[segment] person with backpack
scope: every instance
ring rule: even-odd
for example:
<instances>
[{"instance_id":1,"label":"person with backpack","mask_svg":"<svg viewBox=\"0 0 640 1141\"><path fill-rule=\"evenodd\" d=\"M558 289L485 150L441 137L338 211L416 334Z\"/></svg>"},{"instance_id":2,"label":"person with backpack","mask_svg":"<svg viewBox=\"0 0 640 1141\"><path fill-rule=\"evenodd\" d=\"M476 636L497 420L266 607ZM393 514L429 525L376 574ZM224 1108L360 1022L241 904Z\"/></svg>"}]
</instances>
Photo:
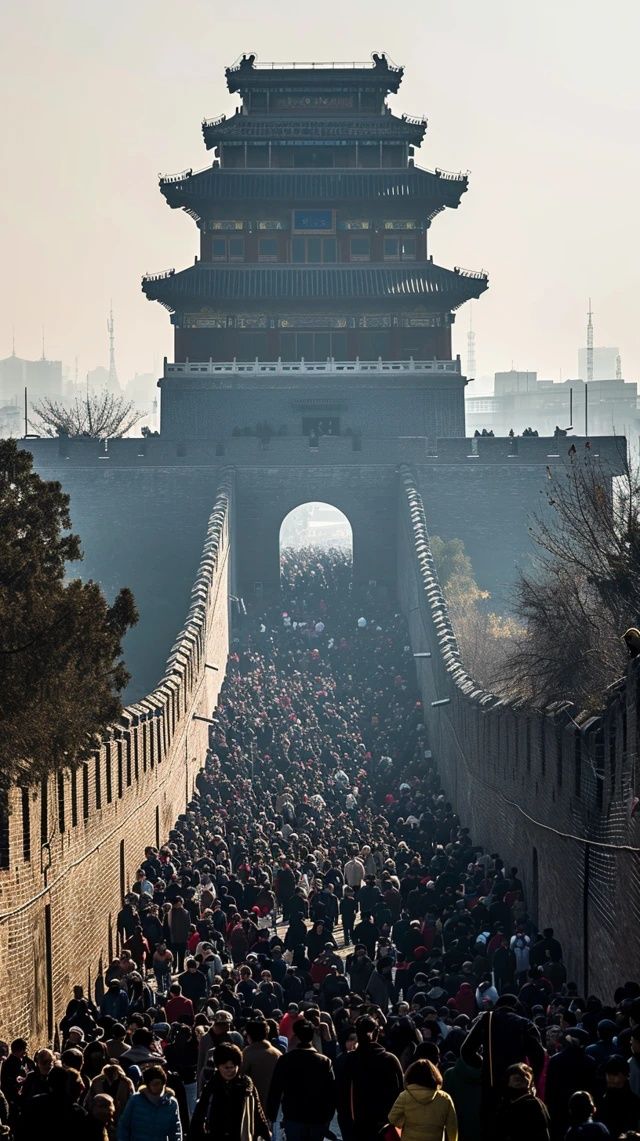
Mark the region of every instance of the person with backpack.
<instances>
[{"instance_id":1,"label":"person with backpack","mask_svg":"<svg viewBox=\"0 0 640 1141\"><path fill-rule=\"evenodd\" d=\"M493 1136L496 1112L509 1067L519 1062L526 1062L531 1066L535 1080L542 1071L546 1055L537 1029L532 1022L516 1013L517 999L512 995L500 995L494 1009L483 1012L476 1021L462 1044L460 1056L469 1066L482 1066L482 1112L484 1136L490 1141L494 1141Z\"/></svg>"},{"instance_id":2,"label":"person with backpack","mask_svg":"<svg viewBox=\"0 0 640 1141\"><path fill-rule=\"evenodd\" d=\"M515 957L516 983L518 987L522 987L526 983L528 974L530 967L530 954L531 940L520 925L510 940L510 948Z\"/></svg>"}]
</instances>

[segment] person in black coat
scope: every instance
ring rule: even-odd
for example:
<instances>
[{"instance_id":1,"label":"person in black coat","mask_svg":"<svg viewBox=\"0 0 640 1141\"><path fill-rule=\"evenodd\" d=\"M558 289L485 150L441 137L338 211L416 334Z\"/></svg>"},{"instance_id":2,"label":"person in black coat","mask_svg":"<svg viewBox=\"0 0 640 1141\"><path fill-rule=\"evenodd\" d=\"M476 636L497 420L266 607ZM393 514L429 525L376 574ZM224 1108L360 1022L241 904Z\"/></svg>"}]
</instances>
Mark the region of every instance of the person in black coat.
<instances>
[{"instance_id":1,"label":"person in black coat","mask_svg":"<svg viewBox=\"0 0 640 1141\"><path fill-rule=\"evenodd\" d=\"M295 967L288 967L282 986L284 998L286 1003L300 1003L303 999L305 992L308 988L304 979Z\"/></svg>"},{"instance_id":2,"label":"person in black coat","mask_svg":"<svg viewBox=\"0 0 640 1141\"><path fill-rule=\"evenodd\" d=\"M156 906L152 906L143 913L140 920L144 937L146 938L152 951L156 948L158 944L163 940L164 930L163 925L158 915Z\"/></svg>"},{"instance_id":3,"label":"person in black coat","mask_svg":"<svg viewBox=\"0 0 640 1141\"><path fill-rule=\"evenodd\" d=\"M196 959L191 958L186 961L186 970L179 975L177 980L181 985L183 995L192 1001L195 1010L199 1010L201 1000L207 996L208 990L208 982L204 975L198 969L198 963Z\"/></svg>"},{"instance_id":4,"label":"person in black coat","mask_svg":"<svg viewBox=\"0 0 640 1141\"><path fill-rule=\"evenodd\" d=\"M545 1105L536 1095L531 1067L525 1064L519 1063L508 1068L507 1073L507 1085L505 1093L496 1115L495 1134L495 1141L550 1141L550 1123L549 1114Z\"/></svg>"},{"instance_id":5,"label":"person in black coat","mask_svg":"<svg viewBox=\"0 0 640 1141\"><path fill-rule=\"evenodd\" d=\"M251 1004L255 1009L260 1011L267 1018L271 1016L281 1005L281 1001L276 993L273 982L265 981L260 983L258 990L255 994Z\"/></svg>"},{"instance_id":6,"label":"person in black coat","mask_svg":"<svg viewBox=\"0 0 640 1141\"><path fill-rule=\"evenodd\" d=\"M372 960L367 953L364 944L356 944L354 951L348 958L346 964L347 972L349 976L351 988L354 992L364 996L369 978L374 969L374 965Z\"/></svg>"},{"instance_id":7,"label":"person in black coat","mask_svg":"<svg viewBox=\"0 0 640 1141\"><path fill-rule=\"evenodd\" d=\"M85 1038L89 1039L93 1037L97 1028L98 1010L92 1000L84 995L83 985L76 985L73 989L73 997L67 1005L64 1016L61 1020L60 1025L61 1032L65 1037L71 1026L79 1026L84 1032Z\"/></svg>"},{"instance_id":8,"label":"person in black coat","mask_svg":"<svg viewBox=\"0 0 640 1141\"><path fill-rule=\"evenodd\" d=\"M35 1069L34 1061L28 1056L27 1043L24 1039L15 1039L11 1044L9 1055L4 1060L0 1068L0 1090L5 1097L9 1107L10 1119L13 1124L17 1116L18 1101L21 1085L27 1075Z\"/></svg>"},{"instance_id":9,"label":"person in black coat","mask_svg":"<svg viewBox=\"0 0 640 1141\"><path fill-rule=\"evenodd\" d=\"M291 924L295 919L302 920L308 918L309 912L309 906L301 889L297 889L287 902L286 906L283 913L283 919L288 920Z\"/></svg>"},{"instance_id":10,"label":"person in black coat","mask_svg":"<svg viewBox=\"0 0 640 1141\"><path fill-rule=\"evenodd\" d=\"M512 995L502 995L498 1000L494 1009L480 1015L462 1045L460 1056L469 1066L482 1066L482 1106L484 1135L493 1141L493 1128L499 1097L509 1067L520 1062L530 1062L535 1079L541 1073L545 1059L545 1052L537 1029L532 1022L516 1013L517 999Z\"/></svg>"},{"instance_id":11,"label":"person in black coat","mask_svg":"<svg viewBox=\"0 0 640 1141\"><path fill-rule=\"evenodd\" d=\"M357 1049L358 1044L355 1026L349 1025L342 1034L338 1029L338 1037L341 1042L341 1051L334 1063L334 1067L336 1082L336 1089L340 1094L337 1101L337 1117L342 1141L353 1141L353 1128L350 1105L346 1102L342 1091L345 1089L347 1078L347 1068L350 1064L349 1060L352 1052Z\"/></svg>"},{"instance_id":12,"label":"person in black coat","mask_svg":"<svg viewBox=\"0 0 640 1141\"><path fill-rule=\"evenodd\" d=\"M560 943L554 936L553 928L545 928L541 937L532 946L530 952L530 966L542 966L546 960L548 951L551 961L559 962L563 959L562 947Z\"/></svg>"},{"instance_id":13,"label":"person in black coat","mask_svg":"<svg viewBox=\"0 0 640 1141\"><path fill-rule=\"evenodd\" d=\"M353 893L353 889L345 888L339 907L342 920L345 945L349 945L352 941L353 929L358 905Z\"/></svg>"},{"instance_id":14,"label":"person in black coat","mask_svg":"<svg viewBox=\"0 0 640 1141\"><path fill-rule=\"evenodd\" d=\"M322 921L316 921L306 937L306 946L308 955L311 961L319 956L323 952L330 934Z\"/></svg>"},{"instance_id":15,"label":"person in black coat","mask_svg":"<svg viewBox=\"0 0 640 1141\"><path fill-rule=\"evenodd\" d=\"M51 1136L53 1131L65 1141L88 1141L90 1128L87 1111L79 1105L79 1100L83 1097L85 1090L79 1075L73 1071L58 1067L54 1067L50 1076L48 1092L38 1094L27 1102L23 1108L19 1125L19 1136L25 1140Z\"/></svg>"},{"instance_id":16,"label":"person in black coat","mask_svg":"<svg viewBox=\"0 0 640 1141\"><path fill-rule=\"evenodd\" d=\"M350 1141L369 1141L377 1136L386 1123L390 1109L403 1089L403 1073L398 1058L386 1050L378 1042L379 1025L373 1017L365 1014L356 1021L358 1048L349 1055L340 1072L337 1094L339 1119L349 1122L348 1132Z\"/></svg>"},{"instance_id":17,"label":"person in black coat","mask_svg":"<svg viewBox=\"0 0 640 1141\"><path fill-rule=\"evenodd\" d=\"M215 1048L214 1057L215 1070L205 1085L196 1105L189 1131L189 1141L207 1141L212 1137L223 1138L227 1141L253 1141L258 1137L270 1141L271 1131L252 1080L239 1072L242 1061L242 1053L239 1047L229 1043L222 1043Z\"/></svg>"},{"instance_id":18,"label":"person in black coat","mask_svg":"<svg viewBox=\"0 0 640 1141\"><path fill-rule=\"evenodd\" d=\"M6 1139L6 1141L10 1141L12 1134L10 1124L9 1106L4 1094L0 1092L0 1138Z\"/></svg>"},{"instance_id":19,"label":"person in black coat","mask_svg":"<svg viewBox=\"0 0 640 1141\"><path fill-rule=\"evenodd\" d=\"M293 951L297 948L305 946L307 935L307 930L305 922L301 917L297 916L292 919L286 932L284 942L285 950Z\"/></svg>"},{"instance_id":20,"label":"person in black coat","mask_svg":"<svg viewBox=\"0 0 640 1141\"><path fill-rule=\"evenodd\" d=\"M293 1033L300 1045L278 1059L272 1075L266 1110L269 1121L276 1121L281 1104L282 1106L284 1131L289 1141L304 1137L306 1141L322 1141L335 1111L335 1077L330 1059L316 1051L312 1045L315 1027L308 1019L300 1018L292 1025Z\"/></svg>"},{"instance_id":21,"label":"person in black coat","mask_svg":"<svg viewBox=\"0 0 640 1141\"><path fill-rule=\"evenodd\" d=\"M551 1118L552 1130L551 1134L554 1141L563 1141L569 1122L569 1102L573 1093L577 1091L595 1092L597 1081L597 1068L593 1059L586 1055L583 1046L589 1040L585 1032L571 1027L564 1035L564 1048L549 1059L545 1087L545 1099Z\"/></svg>"},{"instance_id":22,"label":"person in black coat","mask_svg":"<svg viewBox=\"0 0 640 1141\"><path fill-rule=\"evenodd\" d=\"M126 899L122 908L117 915L116 924L116 929L122 944L134 934L135 928L140 921L135 897Z\"/></svg>"},{"instance_id":23,"label":"person in black coat","mask_svg":"<svg viewBox=\"0 0 640 1141\"><path fill-rule=\"evenodd\" d=\"M609 1131L603 1123L595 1120L596 1107L591 1094L585 1091L577 1091L572 1095L569 1105L569 1116L571 1123L563 1141L605 1141L605 1138L610 1137Z\"/></svg>"},{"instance_id":24,"label":"person in black coat","mask_svg":"<svg viewBox=\"0 0 640 1141\"><path fill-rule=\"evenodd\" d=\"M605 1063L604 1070L606 1081L606 1090L598 1102L598 1120L608 1128L612 1138L617 1138L623 1134L637 1130L640 1125L640 1099L631 1089L629 1083L629 1065L626 1059L620 1055L614 1055Z\"/></svg>"},{"instance_id":25,"label":"person in black coat","mask_svg":"<svg viewBox=\"0 0 640 1141\"><path fill-rule=\"evenodd\" d=\"M361 921L355 925L353 935L355 940L364 945L370 958L374 959L376 945L379 937L379 931L374 922L372 916L368 913L362 913Z\"/></svg>"}]
</instances>

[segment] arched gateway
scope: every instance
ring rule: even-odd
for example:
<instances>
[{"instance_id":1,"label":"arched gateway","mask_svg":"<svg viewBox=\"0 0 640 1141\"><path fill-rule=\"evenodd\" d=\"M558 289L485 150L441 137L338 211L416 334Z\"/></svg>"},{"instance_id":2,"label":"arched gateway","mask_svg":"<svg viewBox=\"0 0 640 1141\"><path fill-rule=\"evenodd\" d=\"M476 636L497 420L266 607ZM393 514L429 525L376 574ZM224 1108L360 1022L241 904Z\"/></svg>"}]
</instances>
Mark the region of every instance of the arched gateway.
<instances>
[{"instance_id":1,"label":"arched gateway","mask_svg":"<svg viewBox=\"0 0 640 1141\"><path fill-rule=\"evenodd\" d=\"M287 514L302 503L327 500L346 517L352 529L354 582L367 582L372 579L392 588L395 581L395 544L389 541L388 527L395 514L396 485L393 472L359 465L354 468L331 468L309 471L294 467L290 473L281 471L261 471L259 476L241 470L236 473L236 568L238 589L246 595L254 591L258 582L261 589L268 591L277 588L279 581L280 524Z\"/></svg>"},{"instance_id":2,"label":"arched gateway","mask_svg":"<svg viewBox=\"0 0 640 1141\"><path fill-rule=\"evenodd\" d=\"M352 556L353 550L353 533L351 525L346 515L332 504L318 501L307 501L301 503L287 512L282 521L279 535L281 557L284 550L311 547L317 549L338 548Z\"/></svg>"}]
</instances>

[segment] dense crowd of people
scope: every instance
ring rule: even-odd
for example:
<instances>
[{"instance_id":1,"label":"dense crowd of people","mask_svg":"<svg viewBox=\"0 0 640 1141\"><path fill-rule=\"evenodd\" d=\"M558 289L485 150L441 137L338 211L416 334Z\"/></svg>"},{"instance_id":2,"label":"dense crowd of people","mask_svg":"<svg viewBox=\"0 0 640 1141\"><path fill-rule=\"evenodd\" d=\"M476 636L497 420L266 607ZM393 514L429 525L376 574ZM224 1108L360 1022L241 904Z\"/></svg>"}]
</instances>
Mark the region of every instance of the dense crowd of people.
<instances>
[{"instance_id":1,"label":"dense crowd of people","mask_svg":"<svg viewBox=\"0 0 640 1141\"><path fill-rule=\"evenodd\" d=\"M57 1135L67 1141L251 1141L283 1136L289 1141L395 1141L579 1141L640 1136L640 985L630 981L603 998L582 995L567 975L561 943L529 915L517 869L476 845L444 794L429 747L406 628L392 604L373 593L351 591L348 555L307 549L283 554L283 595L264 611L248 613L235 635L206 758L193 800L160 849L148 846L118 919L119 955L109 966L102 994L87 996L77 986L61 1023L55 1052L17 1039L7 1050L0 1072L0 1135L20 1141Z\"/></svg>"}]
</instances>

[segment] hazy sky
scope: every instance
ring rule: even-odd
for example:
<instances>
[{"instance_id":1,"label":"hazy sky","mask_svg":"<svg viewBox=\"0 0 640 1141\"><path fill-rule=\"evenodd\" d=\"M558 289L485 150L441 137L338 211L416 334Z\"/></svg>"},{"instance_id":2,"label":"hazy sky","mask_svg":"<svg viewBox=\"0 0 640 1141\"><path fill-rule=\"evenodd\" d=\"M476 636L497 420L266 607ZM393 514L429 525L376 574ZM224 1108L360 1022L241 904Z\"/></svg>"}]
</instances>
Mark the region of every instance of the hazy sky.
<instances>
[{"instance_id":1,"label":"hazy sky","mask_svg":"<svg viewBox=\"0 0 640 1141\"><path fill-rule=\"evenodd\" d=\"M0 229L0 357L10 352L12 324L19 354L39 356L42 323L46 328L47 353L71 363L78 354L80 371L106 360L106 316L113 297L120 377L157 368L173 346L167 312L140 294L141 273L191 264L198 245L195 225L185 214L168 209L157 188L157 174L210 164L200 133L201 118L233 110L236 100L226 92L223 69L245 51L267 60L368 60L371 50L384 50L407 70L393 109L429 116L429 129L417 162L424 166L470 171L470 188L459 209L438 217L431 230L431 248L437 263L489 270L491 288L474 307L479 374L508 367L537 368L542 376L575 375L588 297L592 295L597 344L619 344L626 378L640 377L640 244L638 238L640 90L639 66L640 2L631 0L326 0L313 6L298 0L30 0L4 0L0 46L0 93L3 110ZM458 316L454 347L466 357L467 307Z\"/></svg>"}]
</instances>

